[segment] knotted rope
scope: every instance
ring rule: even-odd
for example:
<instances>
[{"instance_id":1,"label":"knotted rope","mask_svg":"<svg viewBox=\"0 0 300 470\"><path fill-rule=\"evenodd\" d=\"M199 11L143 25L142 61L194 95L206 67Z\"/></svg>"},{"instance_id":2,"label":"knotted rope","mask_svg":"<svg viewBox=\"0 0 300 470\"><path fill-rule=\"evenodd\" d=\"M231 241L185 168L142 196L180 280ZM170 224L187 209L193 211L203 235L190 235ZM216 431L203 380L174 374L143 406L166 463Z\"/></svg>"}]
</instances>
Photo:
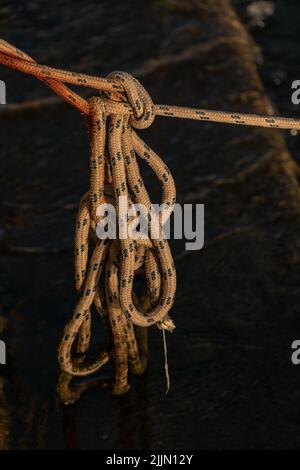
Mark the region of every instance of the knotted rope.
<instances>
[{"instance_id":1,"label":"knotted rope","mask_svg":"<svg viewBox=\"0 0 300 470\"><path fill-rule=\"evenodd\" d=\"M156 115L235 124L300 130L299 119L225 112L164 105L154 105L148 93L136 79L124 72L114 72L105 79L52 68L38 64L31 57L0 39L0 62L11 68L33 75L43 82L56 93L81 111L86 116L90 145L90 188L81 201L77 216L75 238L75 264L76 286L80 296L73 314L66 326L57 352L62 373L58 383L58 392L65 403L75 401L86 386L69 387L73 376L86 376L98 370L113 357L115 364L114 394L124 394L128 389L128 369L138 375L142 374L147 366L148 356L148 346L144 328L156 324L160 329L172 331L174 324L168 315L174 300L176 285L176 273L169 246L163 235L162 226L171 214L175 201L175 185L169 169L155 152L139 138L133 128L142 129L151 125ZM141 204L148 209L148 224L154 223L158 228L158 236L134 239L128 234L130 219L127 215L132 204ZM140 174L137 157L144 159L156 175L162 187L161 202L166 209L158 216L150 212L151 201ZM104 216L98 214L98 207L111 203L116 209L120 230L125 230L126 237L99 239L97 235L97 225ZM92 362L87 356L91 337L92 307L97 311L108 332L107 344ZM101 91L101 96L84 99L67 87L65 83L90 87ZM134 292L135 274L143 272L146 280L147 294L139 298Z\"/></svg>"},{"instance_id":2,"label":"knotted rope","mask_svg":"<svg viewBox=\"0 0 300 470\"><path fill-rule=\"evenodd\" d=\"M173 324L168 316L168 312L173 302L176 286L176 273L168 244L161 235L156 239L141 239L133 240L128 236L114 240L99 240L95 234L98 219L97 210L101 204L113 203L116 208L119 222L123 228L131 221L127 219L128 207L119 208L117 203L122 196L124 204L143 204L150 211L151 201L140 174L136 156L146 160L162 184L162 204L169 208L163 219L168 217L175 202L175 185L168 169L162 161L133 131L132 125L140 128L147 127L153 118L152 101L140 84L127 74L119 72L113 75L126 86L128 101L133 104L134 114L130 115L128 104L116 102L112 104L110 99L95 97L89 99L90 113L88 119L90 143L90 188L81 201L76 224L75 249L76 286L80 294L80 298L75 308L73 316L67 325L58 352L59 360L62 370L72 376L80 376L87 375L99 369L110 358L107 350L101 352L97 360L89 365L71 356L73 343L77 340L77 351L81 356L86 354L89 345L91 330L91 307L93 303L112 334L116 373L113 394L122 394L128 390L128 364L134 374L141 374L145 369L148 358L140 356L133 326L145 327L156 323L160 328L173 329ZM134 274L140 267L144 269L152 308L146 312L138 308L133 298ZM109 151L105 151L107 142Z\"/></svg>"}]
</instances>

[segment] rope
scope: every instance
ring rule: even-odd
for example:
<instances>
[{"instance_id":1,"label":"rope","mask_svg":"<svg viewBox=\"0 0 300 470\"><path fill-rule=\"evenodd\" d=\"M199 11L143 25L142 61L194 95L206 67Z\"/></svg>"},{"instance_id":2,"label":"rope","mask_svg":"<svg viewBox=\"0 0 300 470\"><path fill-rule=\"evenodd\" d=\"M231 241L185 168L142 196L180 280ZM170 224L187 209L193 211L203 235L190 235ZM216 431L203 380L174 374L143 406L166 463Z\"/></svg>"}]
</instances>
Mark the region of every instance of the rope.
<instances>
[{"instance_id":1,"label":"rope","mask_svg":"<svg viewBox=\"0 0 300 470\"><path fill-rule=\"evenodd\" d=\"M31 57L5 41L0 39L0 62L8 67L34 76L42 81L57 94L77 108L83 113L88 115L90 111L88 102L69 88L63 84L66 83L88 87L107 92L121 96L126 100L124 94L126 90L117 77L110 76L107 78L101 78L94 76L57 69L36 63ZM202 109L157 104L153 105L152 114L159 116L167 116L179 118L235 124L273 128L300 130L300 119L250 114ZM133 109L129 106L128 110L133 114Z\"/></svg>"},{"instance_id":2,"label":"rope","mask_svg":"<svg viewBox=\"0 0 300 470\"><path fill-rule=\"evenodd\" d=\"M113 72L106 79L52 68L38 64L29 56L3 40L0 40L0 62L9 67L35 76L85 115L88 127L90 147L90 188L81 200L77 216L75 236L75 268L76 286L79 296L73 315L68 322L58 349L58 356L61 372L57 390L64 403L74 402L86 387L81 385L71 388L70 383L73 376L86 376L98 370L113 357L115 365L115 376L111 391L118 396L129 390L128 371L140 376L145 371L148 360L148 346L145 328L156 324L163 332L167 392L169 388L169 378L165 330L173 331L174 325L169 315L174 299L176 288L176 272L169 246L162 234L162 226L171 214L175 203L175 184L169 169L155 152L141 140L133 128L142 129L151 125L156 115L252 126L300 130L300 119L225 112L164 105L154 105L148 93L135 78L125 72ZM97 209L103 204L114 204L121 229L128 230L131 219L124 216L133 204L141 204L150 211L151 202L139 170L137 157L144 159L158 178L162 190L161 203L167 209L158 217L148 212L148 224L155 223L159 228L157 238L133 238L120 236L116 239L98 239L96 232L97 224L104 217L98 215ZM94 307L107 331L107 343L93 360L88 357L91 339L92 311ZM102 95L86 100L69 88L66 83L99 89ZM139 297L134 293L134 282L137 275L146 278L147 294ZM121 195L126 202L119 205Z\"/></svg>"}]
</instances>

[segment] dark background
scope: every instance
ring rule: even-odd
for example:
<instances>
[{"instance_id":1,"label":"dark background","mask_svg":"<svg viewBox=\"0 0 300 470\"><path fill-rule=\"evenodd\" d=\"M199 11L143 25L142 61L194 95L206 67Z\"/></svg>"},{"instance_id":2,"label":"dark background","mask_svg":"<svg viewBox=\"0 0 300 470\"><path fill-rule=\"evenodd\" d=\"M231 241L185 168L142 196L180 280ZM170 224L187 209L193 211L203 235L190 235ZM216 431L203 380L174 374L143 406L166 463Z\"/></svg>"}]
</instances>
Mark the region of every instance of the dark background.
<instances>
[{"instance_id":1,"label":"dark background","mask_svg":"<svg viewBox=\"0 0 300 470\"><path fill-rule=\"evenodd\" d=\"M162 339L156 328L150 331L151 362L148 374L139 379L131 378L132 389L125 397L117 398L96 389L90 391L75 406L63 407L57 403L55 392L57 373L56 349L62 330L75 302L72 246L74 222L78 203L88 184L88 142L81 114L57 100L34 111L5 113L1 111L0 242L1 335L8 344L8 364L1 377L0 400L0 434L2 447L13 449L59 449L63 448L98 449L198 449L300 448L299 369L291 364L291 342L300 337L299 302L300 298L299 189L299 138L283 132L159 118L142 136L168 164L175 178L179 202L205 203L205 247L202 251L185 253L181 244L173 244L179 284L173 315L177 328L168 340L172 391L165 397ZM149 91L155 102L262 113L280 113L297 117L299 111L291 102L291 81L299 78L298 43L299 6L296 1L275 1L275 13L265 19L265 26L255 26L247 7L255 2L236 1L237 10L256 41L248 37L227 0L89 1L57 1L52 1L0 2L0 35L44 64L103 76L116 69L125 70L137 76ZM35 79L1 67L0 78L6 81L8 104L48 97L51 93ZM144 176L149 187L157 187L151 172L144 169ZM103 375L113 375L108 367Z\"/></svg>"},{"instance_id":2,"label":"dark background","mask_svg":"<svg viewBox=\"0 0 300 470\"><path fill-rule=\"evenodd\" d=\"M298 57L299 23L300 3L295 0L278 1L261 1L235 0L232 2L244 23L254 38L257 45L256 57L259 73L266 91L282 115L299 115L299 107L294 105L291 100L291 85L294 80L297 80L300 75L300 66ZM299 134L293 136L286 133L285 137L288 143L292 156L299 162L300 157L299 152Z\"/></svg>"}]
</instances>

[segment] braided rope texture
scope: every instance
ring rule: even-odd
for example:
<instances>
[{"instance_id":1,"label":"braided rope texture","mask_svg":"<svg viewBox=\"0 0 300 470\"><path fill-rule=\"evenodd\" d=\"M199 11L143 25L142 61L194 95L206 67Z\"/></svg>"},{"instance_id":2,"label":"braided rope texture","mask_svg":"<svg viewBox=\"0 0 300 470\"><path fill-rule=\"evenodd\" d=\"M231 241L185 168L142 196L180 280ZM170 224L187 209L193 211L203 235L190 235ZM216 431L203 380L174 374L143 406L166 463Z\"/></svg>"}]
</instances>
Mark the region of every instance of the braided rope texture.
<instances>
[{"instance_id":1,"label":"braided rope texture","mask_svg":"<svg viewBox=\"0 0 300 470\"><path fill-rule=\"evenodd\" d=\"M0 63L38 78L56 93L81 111L85 116L88 128L90 145L90 188L81 200L77 216L75 236L75 266L76 286L79 296L73 315L68 322L58 349L58 356L61 372L57 389L63 403L75 402L86 387L82 385L75 387L70 386L71 379L76 376L86 376L100 369L112 356L115 366L115 376L111 391L118 396L128 391L128 370L139 376L146 370L148 359L148 349L146 327L157 325L160 329L172 331L174 325L169 315L174 299L176 288L176 271L168 244L162 235L162 226L172 212L175 202L175 184L169 169L155 152L141 140L133 128L142 129L151 125L156 115L252 126L300 130L300 119L253 115L165 105L154 105L148 93L135 78L124 72L114 72L105 79L39 65L29 56L3 40L0 40ZM120 237L116 239L97 239L96 228L98 220L97 209L101 204L112 203L120 217L118 199L124 195L129 207L137 202L150 210L151 202L139 170L138 158L143 158L157 176L162 189L161 203L167 208L162 217L154 221L159 225L159 238L134 239ZM91 340L92 318L92 309L97 312L107 331L107 345L98 352L98 357L94 360L87 358ZM101 91L101 96L84 99L68 87L65 83L93 88ZM133 289L135 274L144 272L148 294L138 298ZM127 218L121 222L126 226L130 222Z\"/></svg>"},{"instance_id":2,"label":"braided rope texture","mask_svg":"<svg viewBox=\"0 0 300 470\"><path fill-rule=\"evenodd\" d=\"M125 84L129 99L135 103L137 114L131 117L127 108L116 103L113 107L103 98L94 97L89 99L90 113L88 119L90 143L90 190L83 196L77 216L75 240L75 256L76 286L80 296L72 317L66 326L58 352L59 362L67 380L73 376L84 376L96 371L109 360L109 348L113 351L115 363L115 380L113 388L113 394L124 394L128 389L128 367L136 375L143 374L147 364L147 355L139 350L134 327L145 327L155 324L160 328L173 329L174 325L168 314L173 303L176 287L176 273L168 243L162 237L133 240L128 237L114 240L98 240L95 234L97 219L97 209L100 204L113 203L121 220L116 201L123 195L128 202L142 204L150 210L151 202L141 177L137 161L137 156L145 160L157 176L162 186L162 204L169 208L167 216L171 213L175 200L175 185L169 170L159 157L133 131L132 126L146 127L150 123L152 103L149 97L143 107L139 100L143 99L145 92L129 74L119 72L116 77ZM113 344L100 353L96 361L87 365L84 359L88 349L91 335L91 308L93 304L111 335ZM135 272L144 270L148 288L150 309L138 308L139 301L134 299L133 287ZM63 394L65 402L66 390L64 380L60 380L59 391L65 390ZM77 358L72 356L72 346L77 339ZM141 117L142 108L147 110ZM123 223L128 223L127 218Z\"/></svg>"}]
</instances>

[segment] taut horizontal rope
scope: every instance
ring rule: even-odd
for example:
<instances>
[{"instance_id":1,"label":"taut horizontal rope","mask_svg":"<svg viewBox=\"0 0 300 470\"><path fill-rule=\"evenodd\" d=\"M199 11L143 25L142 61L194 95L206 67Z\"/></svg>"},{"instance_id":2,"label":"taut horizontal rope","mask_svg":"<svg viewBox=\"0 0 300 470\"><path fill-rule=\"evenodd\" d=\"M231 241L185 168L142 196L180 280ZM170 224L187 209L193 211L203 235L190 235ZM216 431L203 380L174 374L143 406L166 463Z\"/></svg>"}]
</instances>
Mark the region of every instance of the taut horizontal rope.
<instances>
[{"instance_id":1,"label":"taut horizontal rope","mask_svg":"<svg viewBox=\"0 0 300 470\"><path fill-rule=\"evenodd\" d=\"M66 83L88 87L124 96L125 90L123 84L118 81L111 78L101 78L94 76L58 69L38 64L29 56L4 40L0 40L0 62L9 67L34 76L42 81L57 94L62 97L85 114L89 115L90 111L88 102L64 84ZM263 127L300 130L300 119L294 118L288 118L269 115L261 115L232 112L228 112L198 108L183 107L170 105L153 104L153 115L197 120Z\"/></svg>"},{"instance_id":2,"label":"taut horizontal rope","mask_svg":"<svg viewBox=\"0 0 300 470\"><path fill-rule=\"evenodd\" d=\"M58 383L58 392L65 403L76 401L85 386L71 388L69 384L73 376L86 376L98 370L113 356L115 363L115 378L112 393L121 394L128 390L128 370L141 375L147 366L148 354L147 340L144 328L156 324L160 329L172 331L174 324L168 315L174 300L176 285L176 273L168 243L163 237L162 226L172 212L175 202L175 185L169 169L155 152L139 138L132 127L139 129L150 126L156 115L252 126L300 130L300 120L296 119L217 111L165 105L154 105L148 93L135 78L124 72L114 72L105 79L53 68L38 64L31 57L0 39L0 62L9 67L35 76L60 96L84 113L88 124L90 144L90 188L81 200L77 217L75 237L75 264L76 286L80 296L73 315L67 324L57 352L62 373ZM96 233L96 228L99 221L98 208L108 203L113 204L123 225L128 228L129 218L122 218L118 201L122 195L126 198L126 211L136 203L150 209L151 202L140 173L136 156L142 158L156 174L162 189L161 203L167 208L159 219L152 215L148 219L149 226L152 217L159 227L158 238L134 239L130 237L114 239L98 239ZM98 353L97 359L92 361L87 357L91 336L92 307L97 311L108 332L108 345ZM86 100L69 88L65 83L93 88L102 91L101 96ZM148 292L138 298L133 291L135 275L142 272L145 276ZM169 387L169 377L166 363L167 386ZM164 347L166 352L165 334Z\"/></svg>"}]
</instances>

